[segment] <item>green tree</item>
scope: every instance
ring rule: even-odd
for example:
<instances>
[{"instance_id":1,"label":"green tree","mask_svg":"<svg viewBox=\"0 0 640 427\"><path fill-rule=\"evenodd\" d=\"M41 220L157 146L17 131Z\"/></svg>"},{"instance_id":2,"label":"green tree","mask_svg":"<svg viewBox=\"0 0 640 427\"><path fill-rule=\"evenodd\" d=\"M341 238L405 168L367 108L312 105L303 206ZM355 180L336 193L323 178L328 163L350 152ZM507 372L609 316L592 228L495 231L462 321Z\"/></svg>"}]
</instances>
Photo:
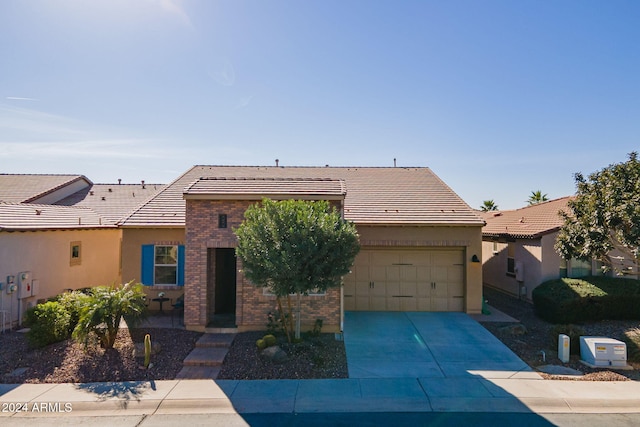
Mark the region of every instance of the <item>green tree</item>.
<instances>
[{"instance_id":1,"label":"green tree","mask_svg":"<svg viewBox=\"0 0 640 427\"><path fill-rule=\"evenodd\" d=\"M606 269L615 271L617 275L628 274L637 274L638 255L640 244L640 165L636 152L631 152L627 162L611 165L585 178L581 173L576 173L575 178L577 190L575 198L568 202L569 212L560 212L564 222L555 245L557 252L566 259L576 258L584 260L596 259L602 262ZM614 259L610 253L614 249L620 252L623 259ZM628 265L624 269L620 268L621 264ZM629 264L636 266L629 270Z\"/></svg>"},{"instance_id":2,"label":"green tree","mask_svg":"<svg viewBox=\"0 0 640 427\"><path fill-rule=\"evenodd\" d=\"M498 209L498 205L495 204L494 200L484 200L481 209L484 212L493 211L497 211Z\"/></svg>"},{"instance_id":3,"label":"green tree","mask_svg":"<svg viewBox=\"0 0 640 427\"><path fill-rule=\"evenodd\" d=\"M536 191L532 191L530 197L529 195L528 204L529 206L544 202L548 200L547 194L543 194L540 190Z\"/></svg>"},{"instance_id":4,"label":"green tree","mask_svg":"<svg viewBox=\"0 0 640 427\"><path fill-rule=\"evenodd\" d=\"M100 286L92 288L80 307L78 323L72 334L73 338L87 345L92 336L96 336L102 348L108 349L113 348L119 329L120 322L124 318L129 327L136 327L143 319L146 312L145 294L141 285L132 281L118 287Z\"/></svg>"},{"instance_id":5,"label":"green tree","mask_svg":"<svg viewBox=\"0 0 640 427\"><path fill-rule=\"evenodd\" d=\"M331 207L327 201L301 201L293 200L275 201L263 198L262 203L250 206L245 213L245 219L239 227L234 230L238 238L237 254L242 261L244 275L257 286L266 287L277 297L278 305L287 337L291 341L292 319L291 294L297 295L297 311L295 337L300 338L300 303L301 295L306 295L310 292L322 292L341 285L341 279L349 270L359 249L358 235L354 224L344 220L336 209ZM282 306L282 302L286 297L288 318Z\"/></svg>"}]
</instances>

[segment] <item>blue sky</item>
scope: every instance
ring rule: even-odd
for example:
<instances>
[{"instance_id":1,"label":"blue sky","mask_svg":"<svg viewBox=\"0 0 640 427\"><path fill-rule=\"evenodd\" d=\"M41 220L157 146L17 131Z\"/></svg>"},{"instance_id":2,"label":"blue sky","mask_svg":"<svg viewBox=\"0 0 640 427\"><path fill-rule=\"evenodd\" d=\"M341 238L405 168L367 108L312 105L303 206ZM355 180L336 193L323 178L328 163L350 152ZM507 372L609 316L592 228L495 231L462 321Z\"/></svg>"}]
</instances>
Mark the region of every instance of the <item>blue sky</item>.
<instances>
[{"instance_id":1,"label":"blue sky","mask_svg":"<svg viewBox=\"0 0 640 427\"><path fill-rule=\"evenodd\" d=\"M393 166L429 166L473 208L491 198L503 209L522 207L533 189L555 198L574 193L574 172L589 173L626 159L627 153L640 149L640 2L633 0L496 1L462 0L432 1L317 1L41 0L4 0L0 2L0 173L81 173L96 182L169 182L194 164L272 165L277 157L282 165Z\"/></svg>"}]
</instances>

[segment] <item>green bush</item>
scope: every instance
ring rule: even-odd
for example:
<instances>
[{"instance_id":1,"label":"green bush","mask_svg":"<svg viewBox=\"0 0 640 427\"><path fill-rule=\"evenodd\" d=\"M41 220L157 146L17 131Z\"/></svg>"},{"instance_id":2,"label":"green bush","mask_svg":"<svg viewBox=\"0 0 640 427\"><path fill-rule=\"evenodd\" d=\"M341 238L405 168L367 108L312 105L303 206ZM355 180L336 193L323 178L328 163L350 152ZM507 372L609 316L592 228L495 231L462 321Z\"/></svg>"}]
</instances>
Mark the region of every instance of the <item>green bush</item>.
<instances>
[{"instance_id":1,"label":"green bush","mask_svg":"<svg viewBox=\"0 0 640 427\"><path fill-rule=\"evenodd\" d=\"M45 303L37 305L26 312L26 324L31 328L27 334L27 338L31 346L36 347L43 347L49 344L62 341L70 337L70 332L69 325L71 316L63 305L54 301L50 301Z\"/></svg>"},{"instance_id":2,"label":"green bush","mask_svg":"<svg viewBox=\"0 0 640 427\"><path fill-rule=\"evenodd\" d=\"M538 316L552 323L564 324L609 319L640 319L640 280L600 277L586 277L579 279L564 278L546 282L535 288L532 293L535 311Z\"/></svg>"},{"instance_id":3,"label":"green bush","mask_svg":"<svg viewBox=\"0 0 640 427\"><path fill-rule=\"evenodd\" d=\"M267 348L267 346L264 340L265 339L259 339L256 341L256 345L259 350L263 350L263 349Z\"/></svg>"},{"instance_id":4,"label":"green bush","mask_svg":"<svg viewBox=\"0 0 640 427\"><path fill-rule=\"evenodd\" d=\"M267 335L266 335L262 338L265 343L267 347L274 346L277 342L275 335L269 334Z\"/></svg>"},{"instance_id":5,"label":"green bush","mask_svg":"<svg viewBox=\"0 0 640 427\"><path fill-rule=\"evenodd\" d=\"M558 350L558 335L563 334L569 336L570 340L570 354L580 354L580 336L586 335L584 329L576 325L570 324L560 324L553 327L550 332L551 336L552 348Z\"/></svg>"},{"instance_id":6,"label":"green bush","mask_svg":"<svg viewBox=\"0 0 640 427\"><path fill-rule=\"evenodd\" d=\"M80 291L73 291L71 292L66 292L59 295L55 298L55 301L62 305L66 309L70 316L69 327L69 337L79 322L80 312L84 304L88 301L88 294Z\"/></svg>"}]
</instances>

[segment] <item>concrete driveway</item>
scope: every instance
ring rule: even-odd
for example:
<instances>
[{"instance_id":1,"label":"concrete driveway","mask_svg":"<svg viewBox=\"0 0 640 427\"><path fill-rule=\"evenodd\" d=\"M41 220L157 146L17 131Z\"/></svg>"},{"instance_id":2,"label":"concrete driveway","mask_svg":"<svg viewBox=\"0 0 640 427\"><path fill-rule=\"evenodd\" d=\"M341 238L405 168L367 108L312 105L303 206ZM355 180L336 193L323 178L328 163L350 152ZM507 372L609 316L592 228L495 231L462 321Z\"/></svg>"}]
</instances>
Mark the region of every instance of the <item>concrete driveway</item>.
<instances>
[{"instance_id":1,"label":"concrete driveway","mask_svg":"<svg viewBox=\"0 0 640 427\"><path fill-rule=\"evenodd\" d=\"M345 312L344 339L350 378L518 378L540 379L539 375L489 332L477 322L464 313L405 312Z\"/></svg>"}]
</instances>

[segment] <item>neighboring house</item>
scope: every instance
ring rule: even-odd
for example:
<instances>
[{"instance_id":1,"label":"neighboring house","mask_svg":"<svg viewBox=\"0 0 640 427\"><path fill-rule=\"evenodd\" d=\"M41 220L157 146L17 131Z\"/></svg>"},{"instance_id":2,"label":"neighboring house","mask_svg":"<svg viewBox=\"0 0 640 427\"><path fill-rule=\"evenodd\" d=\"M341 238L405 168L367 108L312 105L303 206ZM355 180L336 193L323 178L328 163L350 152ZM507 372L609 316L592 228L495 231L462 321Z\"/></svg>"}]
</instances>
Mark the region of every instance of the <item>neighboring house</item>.
<instances>
[{"instance_id":1,"label":"neighboring house","mask_svg":"<svg viewBox=\"0 0 640 427\"><path fill-rule=\"evenodd\" d=\"M587 262L576 259L565 260L555 251L554 245L563 222L558 211L569 211L568 202L573 197L565 197L514 210L480 213L486 222L482 230L483 248L483 280L486 284L527 300L531 300L531 293L534 288L546 281L563 277L577 278L592 275L602 275L602 264L595 260Z\"/></svg>"},{"instance_id":2,"label":"neighboring house","mask_svg":"<svg viewBox=\"0 0 640 427\"><path fill-rule=\"evenodd\" d=\"M341 327L344 311L456 311L479 314L482 304L481 231L484 221L428 168L382 168L195 166L119 223L122 233L122 280L139 280L146 285L148 294L153 297L162 292L173 300L183 293L185 297L185 323L188 329L203 330L218 316L232 316L239 330L264 329L269 311L275 311L275 298L264 289L256 287L243 277L241 262L235 258L236 237L233 230L242 222L247 207L263 198L284 199L328 200L342 211L344 218L356 224L362 248L349 275L344 278L344 287L303 297L303 324L311 325L317 318L322 318L326 329L337 330Z\"/></svg>"},{"instance_id":3,"label":"neighboring house","mask_svg":"<svg viewBox=\"0 0 640 427\"><path fill-rule=\"evenodd\" d=\"M0 309L4 327L17 323L26 309L37 302L56 295L66 290L121 282L120 261L121 232L117 227L116 222L159 190L163 186L104 184L94 184L82 175L18 175L0 174Z\"/></svg>"}]
</instances>

